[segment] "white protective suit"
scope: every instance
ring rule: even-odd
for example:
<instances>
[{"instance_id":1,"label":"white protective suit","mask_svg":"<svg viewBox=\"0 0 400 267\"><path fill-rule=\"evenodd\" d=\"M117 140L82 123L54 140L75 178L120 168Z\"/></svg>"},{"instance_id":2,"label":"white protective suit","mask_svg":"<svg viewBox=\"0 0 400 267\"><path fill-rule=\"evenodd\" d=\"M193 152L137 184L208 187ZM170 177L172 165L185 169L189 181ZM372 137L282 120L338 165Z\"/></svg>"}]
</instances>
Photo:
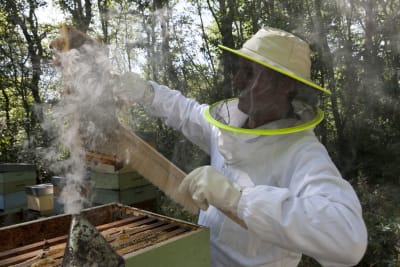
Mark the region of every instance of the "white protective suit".
<instances>
[{"instance_id":1,"label":"white protective suit","mask_svg":"<svg viewBox=\"0 0 400 267\"><path fill-rule=\"evenodd\" d=\"M201 105L194 100L186 98L179 92L152 82L154 90L154 101L145 108L151 115L164 118L166 124L180 131L191 141L211 155L211 165L233 182L245 187L238 205L238 215L248 225L248 230L243 229L212 206L205 211L200 211L199 224L209 227L211 234L211 266L251 266L286 267L297 266L303 254L311 256L324 266L351 266L357 264L365 252L367 241L367 234L359 201L350 184L342 178L323 145L317 140L312 129L290 134L266 136L242 134L221 130L207 122L204 117L204 112L208 105ZM247 117L234 107L229 107L229 123L241 125ZM286 127L300 122L293 118L267 124L261 128Z\"/></svg>"}]
</instances>

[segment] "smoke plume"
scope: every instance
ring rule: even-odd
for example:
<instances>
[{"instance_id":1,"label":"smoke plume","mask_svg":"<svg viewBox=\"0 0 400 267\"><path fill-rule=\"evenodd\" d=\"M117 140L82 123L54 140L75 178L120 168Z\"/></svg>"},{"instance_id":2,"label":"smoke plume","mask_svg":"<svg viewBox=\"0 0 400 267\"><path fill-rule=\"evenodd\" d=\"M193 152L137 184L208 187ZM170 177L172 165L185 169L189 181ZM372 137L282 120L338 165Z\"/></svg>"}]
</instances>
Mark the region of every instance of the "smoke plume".
<instances>
[{"instance_id":1,"label":"smoke plume","mask_svg":"<svg viewBox=\"0 0 400 267\"><path fill-rule=\"evenodd\" d=\"M45 158L50 164L50 169L54 172L65 177L66 182L61 193L60 200L64 207L64 212L75 214L79 213L81 209L90 205L93 196L89 179L85 155L87 151L95 151L105 153L112 150L112 145L108 138L117 125L115 102L112 93L112 87L115 85L111 69L111 64L103 46L90 44L58 54L61 65L59 72L62 76L61 100L53 109L43 126L54 136L53 144L46 154Z\"/></svg>"}]
</instances>

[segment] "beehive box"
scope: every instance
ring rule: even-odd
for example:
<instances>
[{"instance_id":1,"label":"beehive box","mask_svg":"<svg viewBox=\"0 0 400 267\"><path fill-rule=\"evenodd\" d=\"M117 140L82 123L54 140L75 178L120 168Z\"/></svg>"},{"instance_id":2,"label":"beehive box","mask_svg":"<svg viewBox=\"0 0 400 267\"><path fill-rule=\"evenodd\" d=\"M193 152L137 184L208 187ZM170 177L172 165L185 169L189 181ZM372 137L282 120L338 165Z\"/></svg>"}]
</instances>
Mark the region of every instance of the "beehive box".
<instances>
[{"instance_id":1,"label":"beehive box","mask_svg":"<svg viewBox=\"0 0 400 267\"><path fill-rule=\"evenodd\" d=\"M139 206L146 202L153 201L155 204L159 193L158 189L142 176L134 170L115 170L115 167L107 164L101 164L97 163L96 165L90 165L90 179L93 183L95 190L94 204L100 205L115 202L128 205Z\"/></svg>"},{"instance_id":2,"label":"beehive box","mask_svg":"<svg viewBox=\"0 0 400 267\"><path fill-rule=\"evenodd\" d=\"M53 176L51 180L51 182L53 185L53 193L54 199L53 197L54 203L54 214L60 214L64 213L64 206L60 201L60 197L62 189L66 182L65 177L61 176Z\"/></svg>"},{"instance_id":3,"label":"beehive box","mask_svg":"<svg viewBox=\"0 0 400 267\"><path fill-rule=\"evenodd\" d=\"M27 195L28 209L32 210L37 211L42 215L49 215L53 213L54 207L54 203L53 184L47 183L43 184L39 184L25 187L25 191Z\"/></svg>"},{"instance_id":4,"label":"beehive box","mask_svg":"<svg viewBox=\"0 0 400 267\"><path fill-rule=\"evenodd\" d=\"M146 180L141 175L134 171L126 172L118 172L118 171L111 173L96 171L92 170L90 173L90 179L94 182L95 188L103 189L116 190L123 190L146 185L151 184Z\"/></svg>"},{"instance_id":5,"label":"beehive box","mask_svg":"<svg viewBox=\"0 0 400 267\"><path fill-rule=\"evenodd\" d=\"M5 210L18 208L22 207L26 207L27 198L25 191L25 187L36 183L36 170L35 165L30 164L12 163L5 163L0 165L0 210Z\"/></svg>"},{"instance_id":6,"label":"beehive box","mask_svg":"<svg viewBox=\"0 0 400 267\"><path fill-rule=\"evenodd\" d=\"M4 211L0 211L0 227L2 227L19 223L24 222L31 219L31 217L26 208L17 208L15 209L11 209Z\"/></svg>"},{"instance_id":7,"label":"beehive box","mask_svg":"<svg viewBox=\"0 0 400 267\"><path fill-rule=\"evenodd\" d=\"M122 190L112 190L95 188L95 192L94 203L99 204L105 204L115 202L128 205L134 205L146 201L150 200L154 200L157 198L158 190L157 188L150 184L147 185L135 187Z\"/></svg>"},{"instance_id":8,"label":"beehive box","mask_svg":"<svg viewBox=\"0 0 400 267\"><path fill-rule=\"evenodd\" d=\"M94 225L116 252L124 258L126 266L150 266L154 267L183 266L200 267L209 266L210 255L209 240L209 230L201 226L170 218L146 211L119 204L114 203L84 210L82 214ZM0 228L0 266L6 266L18 264L18 266L61 266L71 220L71 215L58 215L26 223Z\"/></svg>"}]
</instances>

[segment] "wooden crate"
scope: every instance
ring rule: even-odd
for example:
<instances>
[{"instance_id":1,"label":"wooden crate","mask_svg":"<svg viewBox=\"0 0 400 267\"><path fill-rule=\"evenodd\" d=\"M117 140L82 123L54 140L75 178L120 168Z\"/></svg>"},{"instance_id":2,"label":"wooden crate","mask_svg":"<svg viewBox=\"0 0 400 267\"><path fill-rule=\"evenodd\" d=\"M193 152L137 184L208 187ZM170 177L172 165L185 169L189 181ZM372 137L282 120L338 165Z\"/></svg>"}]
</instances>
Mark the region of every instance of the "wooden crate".
<instances>
[{"instance_id":1,"label":"wooden crate","mask_svg":"<svg viewBox=\"0 0 400 267\"><path fill-rule=\"evenodd\" d=\"M200 267L209 266L210 254L209 229L204 227L119 204L115 203L84 210L82 214L105 238L116 252L124 258L126 266L150 266L154 267L183 266ZM7 227L0 228L0 266L16 265L21 266L60 266L63 258L71 220L71 215L59 215Z\"/></svg>"}]
</instances>

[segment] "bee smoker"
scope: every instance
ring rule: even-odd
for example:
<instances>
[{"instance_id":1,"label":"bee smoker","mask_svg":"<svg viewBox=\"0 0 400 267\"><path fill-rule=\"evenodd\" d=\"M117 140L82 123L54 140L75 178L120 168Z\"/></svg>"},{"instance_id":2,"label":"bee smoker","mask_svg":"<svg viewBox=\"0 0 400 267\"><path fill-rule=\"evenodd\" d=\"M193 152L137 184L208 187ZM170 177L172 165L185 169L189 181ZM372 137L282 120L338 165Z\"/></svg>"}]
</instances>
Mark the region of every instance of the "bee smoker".
<instances>
[{"instance_id":1,"label":"bee smoker","mask_svg":"<svg viewBox=\"0 0 400 267\"><path fill-rule=\"evenodd\" d=\"M88 220L84 218L81 214L73 214L67 243L62 264L62 267L83 267L87 266L106 267L121 267L125 266L124 259L116 253L107 241L94 226L90 224Z\"/></svg>"}]
</instances>

